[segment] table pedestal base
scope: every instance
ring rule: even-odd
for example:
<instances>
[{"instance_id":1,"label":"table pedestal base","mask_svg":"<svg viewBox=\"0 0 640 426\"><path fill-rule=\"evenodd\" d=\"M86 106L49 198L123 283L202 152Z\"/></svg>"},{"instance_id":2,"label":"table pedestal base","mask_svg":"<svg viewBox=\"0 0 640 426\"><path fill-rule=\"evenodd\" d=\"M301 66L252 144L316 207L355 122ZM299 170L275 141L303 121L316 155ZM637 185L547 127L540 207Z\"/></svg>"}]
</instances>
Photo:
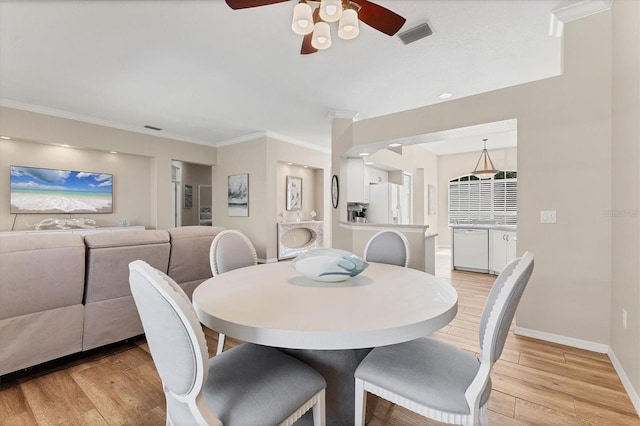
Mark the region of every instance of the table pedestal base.
<instances>
[{"instance_id":1,"label":"table pedestal base","mask_svg":"<svg viewBox=\"0 0 640 426\"><path fill-rule=\"evenodd\" d=\"M354 418L355 381L354 376L355 370L372 348L362 349L340 350L309 350L287 349L281 348L282 351L304 362L312 367L324 377L327 383L326 396L327 426L353 426ZM311 412L309 412L295 423L296 426L304 426L313 424ZM367 420L372 416L376 399L369 398L367 402Z\"/></svg>"}]
</instances>

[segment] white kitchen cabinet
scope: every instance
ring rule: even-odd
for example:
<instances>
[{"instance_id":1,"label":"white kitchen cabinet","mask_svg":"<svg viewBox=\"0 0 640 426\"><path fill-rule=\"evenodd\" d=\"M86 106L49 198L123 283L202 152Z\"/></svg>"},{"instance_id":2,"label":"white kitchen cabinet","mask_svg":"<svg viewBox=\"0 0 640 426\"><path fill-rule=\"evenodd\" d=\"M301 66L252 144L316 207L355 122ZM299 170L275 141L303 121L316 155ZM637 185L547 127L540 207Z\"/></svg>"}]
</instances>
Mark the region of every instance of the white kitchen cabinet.
<instances>
[{"instance_id":1,"label":"white kitchen cabinet","mask_svg":"<svg viewBox=\"0 0 640 426\"><path fill-rule=\"evenodd\" d=\"M489 255L490 272L496 275L498 275L507 264L516 257L517 234L513 231L508 231L491 229L489 233L490 248Z\"/></svg>"},{"instance_id":2,"label":"white kitchen cabinet","mask_svg":"<svg viewBox=\"0 0 640 426\"><path fill-rule=\"evenodd\" d=\"M365 178L367 179L369 183L374 184L388 182L389 180L388 172L386 170L382 170L374 167L365 166L366 170L366 174Z\"/></svg>"},{"instance_id":3,"label":"white kitchen cabinet","mask_svg":"<svg viewBox=\"0 0 640 426\"><path fill-rule=\"evenodd\" d=\"M348 203L369 203L369 186L368 167L365 166L363 158L349 158L347 161L347 186L346 197Z\"/></svg>"}]
</instances>

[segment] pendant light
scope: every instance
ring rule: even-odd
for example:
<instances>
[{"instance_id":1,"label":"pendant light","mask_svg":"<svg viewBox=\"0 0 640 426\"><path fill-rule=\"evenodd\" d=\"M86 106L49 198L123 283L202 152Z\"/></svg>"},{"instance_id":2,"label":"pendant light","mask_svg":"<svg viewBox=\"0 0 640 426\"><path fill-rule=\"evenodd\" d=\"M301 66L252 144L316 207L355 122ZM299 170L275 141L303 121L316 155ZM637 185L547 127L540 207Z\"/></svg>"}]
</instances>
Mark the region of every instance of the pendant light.
<instances>
[{"instance_id":1,"label":"pendant light","mask_svg":"<svg viewBox=\"0 0 640 426\"><path fill-rule=\"evenodd\" d=\"M339 29L338 33L339 37L346 40L355 38L359 33L359 28L358 15L355 9L351 9L344 10L341 18L339 22Z\"/></svg>"},{"instance_id":2,"label":"pendant light","mask_svg":"<svg viewBox=\"0 0 640 426\"><path fill-rule=\"evenodd\" d=\"M474 170L470 173L479 179L487 179L495 176L498 172L495 167L490 157L486 148L486 143L487 139L483 139L484 147L479 158ZM480 170L479 167L482 161L482 167Z\"/></svg>"},{"instance_id":3,"label":"pendant light","mask_svg":"<svg viewBox=\"0 0 640 426\"><path fill-rule=\"evenodd\" d=\"M343 12L342 4L342 0L321 0L320 5L320 16L324 22L334 22L338 21L341 17Z\"/></svg>"},{"instance_id":4,"label":"pendant light","mask_svg":"<svg viewBox=\"0 0 640 426\"><path fill-rule=\"evenodd\" d=\"M296 33L301 35L305 35L311 33L314 28L314 21L312 15L312 9L310 5L305 2L300 2L294 7L292 25L292 30Z\"/></svg>"},{"instance_id":5,"label":"pendant light","mask_svg":"<svg viewBox=\"0 0 640 426\"><path fill-rule=\"evenodd\" d=\"M319 50L323 50L329 48L332 43L329 24L325 22L321 21L315 24L311 43L313 47Z\"/></svg>"}]
</instances>

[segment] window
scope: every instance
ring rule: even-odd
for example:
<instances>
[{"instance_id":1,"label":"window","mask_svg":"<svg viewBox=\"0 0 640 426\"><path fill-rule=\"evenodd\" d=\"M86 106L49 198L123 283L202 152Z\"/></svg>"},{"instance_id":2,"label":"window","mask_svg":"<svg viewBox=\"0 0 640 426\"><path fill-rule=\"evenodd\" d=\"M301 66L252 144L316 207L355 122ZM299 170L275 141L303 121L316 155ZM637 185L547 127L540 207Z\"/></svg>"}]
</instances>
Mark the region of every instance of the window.
<instances>
[{"instance_id":1,"label":"window","mask_svg":"<svg viewBox=\"0 0 640 426\"><path fill-rule=\"evenodd\" d=\"M499 224L517 225L517 171L501 171L492 178L481 180L471 175L462 176L449 181L449 216L448 221L449 225L460 223L470 223L474 221L494 221Z\"/></svg>"}]
</instances>

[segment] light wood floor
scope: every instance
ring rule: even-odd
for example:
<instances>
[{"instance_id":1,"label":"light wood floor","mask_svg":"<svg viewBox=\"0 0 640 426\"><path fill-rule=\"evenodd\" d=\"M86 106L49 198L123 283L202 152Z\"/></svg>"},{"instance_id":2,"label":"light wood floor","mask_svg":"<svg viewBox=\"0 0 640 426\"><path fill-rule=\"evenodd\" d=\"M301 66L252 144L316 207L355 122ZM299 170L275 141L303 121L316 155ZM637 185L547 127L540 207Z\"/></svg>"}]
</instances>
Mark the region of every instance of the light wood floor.
<instances>
[{"instance_id":1,"label":"light wood floor","mask_svg":"<svg viewBox=\"0 0 640 426\"><path fill-rule=\"evenodd\" d=\"M164 398L160 381L148 351L145 341L141 338L43 370L29 372L21 377L0 381L0 425L163 425L165 421ZM502 356L492 371L493 388L489 404L489 417L492 425L640 425L640 421L610 361L606 355L517 336L510 333ZM446 250L437 253L436 275L452 282L459 295L459 312L453 322L435 335L441 339L473 352L478 352L478 323L493 276L448 270L450 259ZM380 400L369 426L396 425L438 425L400 407ZM217 334L205 329L211 356L215 353ZM229 347L239 343L228 338Z\"/></svg>"}]
</instances>

